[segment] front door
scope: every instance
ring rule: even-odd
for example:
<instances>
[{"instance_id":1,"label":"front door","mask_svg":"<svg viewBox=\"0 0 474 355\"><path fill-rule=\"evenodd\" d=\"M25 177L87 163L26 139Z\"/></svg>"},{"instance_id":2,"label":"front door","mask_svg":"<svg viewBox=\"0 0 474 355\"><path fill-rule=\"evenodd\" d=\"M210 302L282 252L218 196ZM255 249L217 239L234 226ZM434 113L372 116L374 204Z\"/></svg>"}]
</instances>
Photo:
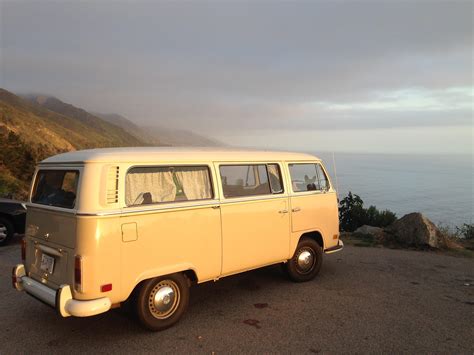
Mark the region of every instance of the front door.
<instances>
[{"instance_id":1,"label":"front door","mask_svg":"<svg viewBox=\"0 0 474 355\"><path fill-rule=\"evenodd\" d=\"M332 241L333 235L338 233L333 226L338 226L337 197L335 190L331 188L326 174L319 163L296 163L289 164L289 168L292 186L291 205L292 232L298 232L318 230L322 235L325 240Z\"/></svg>"},{"instance_id":2,"label":"front door","mask_svg":"<svg viewBox=\"0 0 474 355\"><path fill-rule=\"evenodd\" d=\"M287 259L289 254L289 236L290 232L288 202L287 194L284 190L281 175L281 170L279 164L242 164L238 165L234 164L219 164L218 169L220 173L222 193L221 212L223 243L223 252L222 275L230 274Z\"/></svg>"}]
</instances>

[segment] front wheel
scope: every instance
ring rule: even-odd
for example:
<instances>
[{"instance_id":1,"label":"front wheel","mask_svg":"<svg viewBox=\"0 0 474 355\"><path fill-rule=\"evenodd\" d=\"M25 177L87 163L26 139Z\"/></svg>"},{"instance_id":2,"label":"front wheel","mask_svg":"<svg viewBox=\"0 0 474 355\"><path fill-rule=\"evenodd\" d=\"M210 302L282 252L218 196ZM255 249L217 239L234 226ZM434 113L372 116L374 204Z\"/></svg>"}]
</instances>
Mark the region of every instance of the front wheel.
<instances>
[{"instance_id":1,"label":"front wheel","mask_svg":"<svg viewBox=\"0 0 474 355\"><path fill-rule=\"evenodd\" d=\"M285 265L287 273L291 280L297 282L303 282L312 280L319 273L322 263L322 257L323 255L321 246L314 240L309 238L303 238L299 243L293 256Z\"/></svg>"},{"instance_id":2,"label":"front wheel","mask_svg":"<svg viewBox=\"0 0 474 355\"><path fill-rule=\"evenodd\" d=\"M159 331L170 327L179 321L186 310L189 302L189 288L187 278L182 274L173 274L171 275L156 278L145 281L137 295L136 304L137 315L140 322L145 328L154 331Z\"/></svg>"}]
</instances>

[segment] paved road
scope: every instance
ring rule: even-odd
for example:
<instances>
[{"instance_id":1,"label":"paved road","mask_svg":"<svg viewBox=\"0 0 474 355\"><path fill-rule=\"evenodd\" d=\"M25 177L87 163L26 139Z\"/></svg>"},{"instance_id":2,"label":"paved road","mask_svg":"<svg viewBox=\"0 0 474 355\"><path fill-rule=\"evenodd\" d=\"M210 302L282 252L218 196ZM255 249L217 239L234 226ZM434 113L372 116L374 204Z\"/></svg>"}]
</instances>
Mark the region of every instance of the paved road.
<instances>
[{"instance_id":1,"label":"paved road","mask_svg":"<svg viewBox=\"0 0 474 355\"><path fill-rule=\"evenodd\" d=\"M320 276L312 282L301 284L291 283L283 277L278 267L271 267L224 279L218 282L194 286L191 291L191 303L187 314L177 326L161 333L146 332L121 311L116 310L91 318L58 318L51 309L28 296L14 291L10 285L10 266L19 260L18 244L0 248L0 354L26 352L101 352L105 353L166 352L184 353L291 352L303 353L334 352L356 353L377 352L416 352L473 353L474 346L474 260L422 252L367 248L346 247L342 253L326 256Z\"/></svg>"}]
</instances>

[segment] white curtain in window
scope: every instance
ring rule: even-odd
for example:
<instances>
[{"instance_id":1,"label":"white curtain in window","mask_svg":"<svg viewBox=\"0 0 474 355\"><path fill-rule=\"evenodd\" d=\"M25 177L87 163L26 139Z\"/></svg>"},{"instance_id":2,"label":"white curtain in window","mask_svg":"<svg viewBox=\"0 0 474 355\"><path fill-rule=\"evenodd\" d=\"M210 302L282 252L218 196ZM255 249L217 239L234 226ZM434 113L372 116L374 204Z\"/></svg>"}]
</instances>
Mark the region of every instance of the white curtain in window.
<instances>
[{"instance_id":1,"label":"white curtain in window","mask_svg":"<svg viewBox=\"0 0 474 355\"><path fill-rule=\"evenodd\" d=\"M131 173L127 174L126 179L126 205L133 205L142 204L145 200L144 194L151 193L151 203L175 201L176 193L176 187L173 179L173 175L171 171L166 170L156 171L158 170L151 171L147 168L142 169L136 169Z\"/></svg>"},{"instance_id":2,"label":"white curtain in window","mask_svg":"<svg viewBox=\"0 0 474 355\"><path fill-rule=\"evenodd\" d=\"M175 173L179 181L188 200L193 200L208 199L212 197L209 175L209 172L207 168L199 167L186 167L182 168L176 168Z\"/></svg>"}]
</instances>

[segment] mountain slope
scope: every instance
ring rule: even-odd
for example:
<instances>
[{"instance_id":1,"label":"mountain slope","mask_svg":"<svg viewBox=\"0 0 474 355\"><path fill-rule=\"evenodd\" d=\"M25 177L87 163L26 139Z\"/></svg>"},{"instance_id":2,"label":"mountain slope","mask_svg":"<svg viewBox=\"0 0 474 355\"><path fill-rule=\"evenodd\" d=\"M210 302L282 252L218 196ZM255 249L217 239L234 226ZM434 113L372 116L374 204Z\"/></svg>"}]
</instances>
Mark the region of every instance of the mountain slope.
<instances>
[{"instance_id":1,"label":"mountain slope","mask_svg":"<svg viewBox=\"0 0 474 355\"><path fill-rule=\"evenodd\" d=\"M144 142L116 125L110 123L82 109L61 101L55 97L27 95L25 99L44 108L62 115L72 118L95 131L100 135L106 138L105 144L112 146L132 146L143 145Z\"/></svg>"},{"instance_id":2,"label":"mountain slope","mask_svg":"<svg viewBox=\"0 0 474 355\"><path fill-rule=\"evenodd\" d=\"M120 127L134 135L138 138L154 145L175 146L208 146L210 147L223 146L224 144L216 140L211 139L187 130L167 128L160 126L147 126L145 127L139 126L121 115L115 114L107 114L95 113L95 115L107 121Z\"/></svg>"},{"instance_id":3,"label":"mountain slope","mask_svg":"<svg viewBox=\"0 0 474 355\"><path fill-rule=\"evenodd\" d=\"M157 145L161 146L166 145L173 145L171 144L163 144L160 137L147 132L146 130L132 122L126 118L118 114L111 114L93 113L98 117L110 123L119 127L128 132L137 138L152 145Z\"/></svg>"},{"instance_id":4,"label":"mountain slope","mask_svg":"<svg viewBox=\"0 0 474 355\"><path fill-rule=\"evenodd\" d=\"M160 141L165 145L180 146L202 146L213 147L224 146L224 144L218 141L195 133L187 130L167 128L160 126L148 126L143 128L150 134L156 135L160 137Z\"/></svg>"},{"instance_id":5,"label":"mountain slope","mask_svg":"<svg viewBox=\"0 0 474 355\"><path fill-rule=\"evenodd\" d=\"M100 147L129 146L141 146L147 144L130 135L118 127L97 118L87 116L80 118L69 117L50 110L34 102L26 100L5 90L0 88L0 196L11 193L21 198L25 196L36 163L46 157L62 152L81 149ZM75 110L71 110L73 115Z\"/></svg>"}]
</instances>

